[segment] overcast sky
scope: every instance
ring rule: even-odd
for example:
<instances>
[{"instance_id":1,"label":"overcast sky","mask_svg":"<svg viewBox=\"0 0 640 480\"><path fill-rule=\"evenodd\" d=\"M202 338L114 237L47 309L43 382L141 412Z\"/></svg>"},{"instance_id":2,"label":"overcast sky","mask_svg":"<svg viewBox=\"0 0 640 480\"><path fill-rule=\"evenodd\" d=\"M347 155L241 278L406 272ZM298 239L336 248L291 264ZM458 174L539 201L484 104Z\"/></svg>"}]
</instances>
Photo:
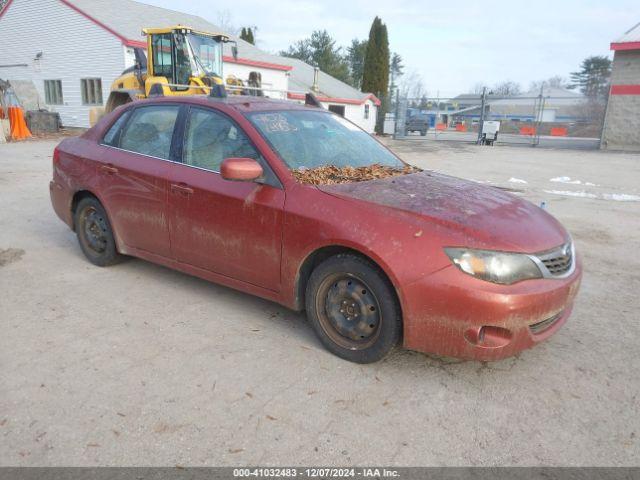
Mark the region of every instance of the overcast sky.
<instances>
[{"instance_id":1,"label":"overcast sky","mask_svg":"<svg viewBox=\"0 0 640 480\"><path fill-rule=\"evenodd\" d=\"M567 76L577 69L582 59L590 55L610 55L609 43L640 21L640 0L593 1L589 0L521 0L499 1L456 0L452 1L383 0L280 0L272 1L246 0L220 8L221 3L208 0L190 0L176 4L175 0L141 0L146 3L196 14L216 24L225 18L233 27L257 26L258 47L275 54L297 40L307 37L315 29L326 29L342 45L347 46L353 38L366 38L374 16L379 15L388 27L391 50L400 54L404 60L407 72L415 71L420 75L430 96L451 96L469 91L474 84L481 82L491 85L504 80L514 80L527 89L531 81L556 75Z\"/></svg>"}]
</instances>

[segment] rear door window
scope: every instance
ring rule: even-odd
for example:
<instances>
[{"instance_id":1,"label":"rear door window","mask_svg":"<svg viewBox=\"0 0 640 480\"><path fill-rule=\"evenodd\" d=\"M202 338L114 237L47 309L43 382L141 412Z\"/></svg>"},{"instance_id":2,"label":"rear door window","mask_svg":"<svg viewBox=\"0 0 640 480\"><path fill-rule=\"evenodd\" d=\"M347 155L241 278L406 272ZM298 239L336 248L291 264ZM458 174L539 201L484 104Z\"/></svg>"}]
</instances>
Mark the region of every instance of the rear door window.
<instances>
[{"instance_id":1,"label":"rear door window","mask_svg":"<svg viewBox=\"0 0 640 480\"><path fill-rule=\"evenodd\" d=\"M141 107L134 110L129 121L121 135L119 148L133 152L168 160L170 159L171 145L174 130L180 107L173 105L159 105L157 106Z\"/></svg>"}]
</instances>

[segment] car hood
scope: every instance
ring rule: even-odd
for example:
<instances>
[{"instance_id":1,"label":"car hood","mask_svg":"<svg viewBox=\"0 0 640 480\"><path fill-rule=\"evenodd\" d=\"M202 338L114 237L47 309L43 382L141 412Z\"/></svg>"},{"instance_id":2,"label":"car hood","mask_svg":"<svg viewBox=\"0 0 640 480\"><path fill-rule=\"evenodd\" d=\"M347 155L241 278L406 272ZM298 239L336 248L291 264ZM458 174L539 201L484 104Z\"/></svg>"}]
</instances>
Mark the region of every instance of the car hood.
<instances>
[{"instance_id":1,"label":"car hood","mask_svg":"<svg viewBox=\"0 0 640 480\"><path fill-rule=\"evenodd\" d=\"M546 250L563 244L569 235L556 219L530 202L497 188L429 171L362 182L318 186L323 192L346 199L354 199L417 215L432 224L438 225L464 234L465 246L532 253Z\"/></svg>"}]
</instances>

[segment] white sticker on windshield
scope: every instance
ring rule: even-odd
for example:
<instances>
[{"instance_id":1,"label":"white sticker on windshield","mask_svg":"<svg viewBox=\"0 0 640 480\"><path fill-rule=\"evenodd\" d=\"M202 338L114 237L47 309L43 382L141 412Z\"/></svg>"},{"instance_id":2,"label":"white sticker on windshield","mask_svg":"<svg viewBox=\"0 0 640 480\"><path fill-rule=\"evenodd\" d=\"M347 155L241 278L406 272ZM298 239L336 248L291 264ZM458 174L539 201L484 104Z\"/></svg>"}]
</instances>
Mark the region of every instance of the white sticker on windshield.
<instances>
[{"instance_id":1,"label":"white sticker on windshield","mask_svg":"<svg viewBox=\"0 0 640 480\"><path fill-rule=\"evenodd\" d=\"M284 132L290 132L298 130L296 126L288 122L286 116L281 114L276 113L274 114L261 114L254 116L254 119L261 124L261 128L267 133Z\"/></svg>"}]
</instances>

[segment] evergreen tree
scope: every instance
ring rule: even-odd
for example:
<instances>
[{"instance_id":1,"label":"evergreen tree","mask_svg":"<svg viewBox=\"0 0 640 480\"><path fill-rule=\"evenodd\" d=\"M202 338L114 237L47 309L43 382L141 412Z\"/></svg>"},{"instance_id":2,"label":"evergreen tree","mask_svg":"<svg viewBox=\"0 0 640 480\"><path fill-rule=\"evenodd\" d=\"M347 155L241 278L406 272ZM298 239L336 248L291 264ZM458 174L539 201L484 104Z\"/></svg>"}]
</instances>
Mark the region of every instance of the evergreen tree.
<instances>
[{"instance_id":1,"label":"evergreen tree","mask_svg":"<svg viewBox=\"0 0 640 480\"><path fill-rule=\"evenodd\" d=\"M384 117L388 107L388 98L387 94L389 86L390 55L387 29L379 17L375 17L371 27L366 52L363 73L362 90L375 95L381 100L382 104L378 110L378 116L376 124L376 133L382 133Z\"/></svg>"},{"instance_id":2,"label":"evergreen tree","mask_svg":"<svg viewBox=\"0 0 640 480\"><path fill-rule=\"evenodd\" d=\"M290 46L288 50L280 52L280 55L299 59L313 66L317 67L322 71L344 82L350 82L349 65L347 61L341 52L341 48L336 46L336 42L326 30L313 32L310 38L301 40Z\"/></svg>"},{"instance_id":3,"label":"evergreen tree","mask_svg":"<svg viewBox=\"0 0 640 480\"><path fill-rule=\"evenodd\" d=\"M240 34L240 39L252 44L255 45L255 41L253 29L251 27L247 27L247 28L243 27Z\"/></svg>"},{"instance_id":4,"label":"evergreen tree","mask_svg":"<svg viewBox=\"0 0 640 480\"><path fill-rule=\"evenodd\" d=\"M347 60L349 64L350 73L352 82L351 83L355 88L360 89L362 85L363 70L368 40L363 40L353 39L350 46L347 49Z\"/></svg>"},{"instance_id":5,"label":"evergreen tree","mask_svg":"<svg viewBox=\"0 0 640 480\"><path fill-rule=\"evenodd\" d=\"M390 83L389 92L392 96L397 86L397 82L398 78L402 76L404 69L402 58L399 54L395 53L391 54L390 68Z\"/></svg>"},{"instance_id":6,"label":"evergreen tree","mask_svg":"<svg viewBox=\"0 0 640 480\"><path fill-rule=\"evenodd\" d=\"M605 56L591 56L582 61L580 71L571 73L571 79L572 83L569 88L579 88L581 92L587 97L591 99L603 98L607 96L609 85L609 79L611 72L611 60Z\"/></svg>"}]
</instances>

